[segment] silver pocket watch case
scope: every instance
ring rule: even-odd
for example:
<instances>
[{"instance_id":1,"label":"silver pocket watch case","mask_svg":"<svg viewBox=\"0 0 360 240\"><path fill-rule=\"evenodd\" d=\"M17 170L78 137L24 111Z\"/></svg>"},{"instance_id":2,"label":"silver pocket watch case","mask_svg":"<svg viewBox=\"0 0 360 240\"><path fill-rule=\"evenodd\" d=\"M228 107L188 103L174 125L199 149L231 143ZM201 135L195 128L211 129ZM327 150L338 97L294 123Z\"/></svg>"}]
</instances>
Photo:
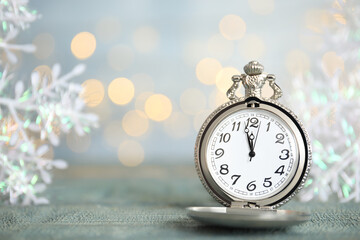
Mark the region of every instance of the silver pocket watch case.
<instances>
[{"instance_id":1,"label":"silver pocket watch case","mask_svg":"<svg viewBox=\"0 0 360 240\"><path fill-rule=\"evenodd\" d=\"M282 92L279 86L275 82L275 75L263 73L263 66L259 63L255 61L251 61L244 68L245 74L237 75L232 77L233 83L226 94L230 101L224 104L214 111L205 121L200 130L196 141L195 150L195 165L200 179L204 186L212 197L225 206L223 207L190 207L186 209L189 216L194 219L209 225L239 228L282 228L302 223L310 219L310 214L291 210L278 210L277 208L281 206L287 202L302 189L309 173L311 164L311 149L309 137L303 125L292 111L277 102L277 99L282 96ZM206 158L204 147L208 144L209 134L224 117L234 112L247 108L258 108L272 112L284 120L289 126L294 134L297 142L298 152L298 158L296 171L294 175L284 187L273 195L255 200L240 198L233 196L228 192L216 183L210 173ZM261 90L267 80L270 87L275 91L271 97L266 99L262 97ZM240 83L244 86L245 92L245 97L240 98L235 95Z\"/></svg>"}]
</instances>

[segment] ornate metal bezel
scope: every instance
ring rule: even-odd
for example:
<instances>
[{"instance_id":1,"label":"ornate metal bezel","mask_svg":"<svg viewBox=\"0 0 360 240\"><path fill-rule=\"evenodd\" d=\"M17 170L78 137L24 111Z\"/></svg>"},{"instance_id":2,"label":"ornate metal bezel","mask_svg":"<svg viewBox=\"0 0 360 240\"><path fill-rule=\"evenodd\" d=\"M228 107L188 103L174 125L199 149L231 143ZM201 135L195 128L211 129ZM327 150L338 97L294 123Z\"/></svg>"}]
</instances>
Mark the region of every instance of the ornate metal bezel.
<instances>
[{"instance_id":1,"label":"ornate metal bezel","mask_svg":"<svg viewBox=\"0 0 360 240\"><path fill-rule=\"evenodd\" d=\"M311 149L310 140L306 131L303 125L296 115L290 110L281 104L274 100L269 99L265 100L261 100L255 97L248 97L246 100L242 99L235 99L224 104L219 107L212 113L210 115L203 124L196 139L195 150L195 164L198 175L202 183L212 197L225 206L238 206L243 207L253 205L259 208L270 208L275 209L286 203L302 189L309 174L311 163ZM241 109L246 108L250 102L257 103L269 111L273 108L272 112L278 115L289 124L296 136L299 153L299 164L294 176L288 185L280 192L275 195L265 199L257 200L252 200L240 199L232 196L218 186L212 178L209 172L205 157L204 150L208 140L208 131L214 128L218 121L215 121L219 118L224 119L228 114L229 110L236 108Z\"/></svg>"}]
</instances>

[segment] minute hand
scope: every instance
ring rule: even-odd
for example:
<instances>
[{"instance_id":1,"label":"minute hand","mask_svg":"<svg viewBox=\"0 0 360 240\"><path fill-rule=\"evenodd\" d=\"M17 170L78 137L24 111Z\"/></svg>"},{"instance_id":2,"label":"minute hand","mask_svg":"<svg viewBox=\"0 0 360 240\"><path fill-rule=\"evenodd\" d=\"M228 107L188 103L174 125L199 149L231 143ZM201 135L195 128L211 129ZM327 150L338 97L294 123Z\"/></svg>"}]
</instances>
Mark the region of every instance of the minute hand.
<instances>
[{"instance_id":1,"label":"minute hand","mask_svg":"<svg viewBox=\"0 0 360 240\"><path fill-rule=\"evenodd\" d=\"M260 131L261 123L260 121L258 129L254 142L253 147L253 151L254 149L255 148L258 137L259 131Z\"/></svg>"}]
</instances>

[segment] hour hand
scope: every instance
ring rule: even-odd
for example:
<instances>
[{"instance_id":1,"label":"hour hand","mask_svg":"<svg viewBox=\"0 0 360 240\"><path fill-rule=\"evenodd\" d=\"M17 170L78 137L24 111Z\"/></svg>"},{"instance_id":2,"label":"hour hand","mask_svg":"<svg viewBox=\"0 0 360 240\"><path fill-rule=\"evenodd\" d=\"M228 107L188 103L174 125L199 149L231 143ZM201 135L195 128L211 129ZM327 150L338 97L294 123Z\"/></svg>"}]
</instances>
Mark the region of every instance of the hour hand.
<instances>
[{"instance_id":1,"label":"hour hand","mask_svg":"<svg viewBox=\"0 0 360 240\"><path fill-rule=\"evenodd\" d=\"M253 145L250 139L249 130L247 126L246 126L244 130L245 133L247 138L248 143L250 150L251 152L253 148L252 145L253 147Z\"/></svg>"},{"instance_id":2,"label":"hour hand","mask_svg":"<svg viewBox=\"0 0 360 240\"><path fill-rule=\"evenodd\" d=\"M250 160L250 162L255 155L254 146L254 141L255 137L252 132L249 136L248 134L248 138L250 143L250 150L249 154Z\"/></svg>"},{"instance_id":3,"label":"hour hand","mask_svg":"<svg viewBox=\"0 0 360 240\"><path fill-rule=\"evenodd\" d=\"M249 154L250 158L250 162L255 155L254 148L254 138L255 138L253 134L254 133L249 134L249 130L247 124L244 130L244 131L246 134L247 139L250 150Z\"/></svg>"},{"instance_id":4,"label":"hour hand","mask_svg":"<svg viewBox=\"0 0 360 240\"><path fill-rule=\"evenodd\" d=\"M253 133L252 132L249 136L249 139L251 147L251 151L254 151L254 141L255 137Z\"/></svg>"}]
</instances>

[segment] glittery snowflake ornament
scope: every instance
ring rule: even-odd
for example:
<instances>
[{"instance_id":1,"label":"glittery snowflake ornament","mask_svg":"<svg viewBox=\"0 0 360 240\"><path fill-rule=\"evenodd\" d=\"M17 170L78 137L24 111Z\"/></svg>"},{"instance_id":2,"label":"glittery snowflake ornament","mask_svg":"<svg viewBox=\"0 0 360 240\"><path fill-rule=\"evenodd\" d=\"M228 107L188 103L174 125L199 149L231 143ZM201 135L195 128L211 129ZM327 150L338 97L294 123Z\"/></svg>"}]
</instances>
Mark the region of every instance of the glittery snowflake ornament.
<instances>
[{"instance_id":1,"label":"glittery snowflake ornament","mask_svg":"<svg viewBox=\"0 0 360 240\"><path fill-rule=\"evenodd\" d=\"M360 89L360 6L357 0L338 0L333 3L333 8L328 13L328 25L320 30L324 43L320 53L322 57L315 67L292 81L294 92L288 100L302 116L313 140L313 164L311 174L301 194L301 199L307 201L313 199L317 199L321 201L337 200L341 202L360 201L360 159L359 155L360 111L359 103Z\"/></svg>"},{"instance_id":2,"label":"glittery snowflake ornament","mask_svg":"<svg viewBox=\"0 0 360 240\"><path fill-rule=\"evenodd\" d=\"M43 66L34 70L28 82L17 80L15 74L11 72L18 60L14 51L33 52L36 48L30 44L14 44L15 39L19 32L28 27L30 23L39 18L37 13L28 9L26 0L0 0L0 18L2 22L0 48L0 53L2 57L0 61L1 70L0 75L0 197L1 203L20 204L25 205L33 203L38 204L49 203L45 197L39 197L39 193L43 192L52 179L49 171L54 168L63 169L67 167L67 163L59 159L52 159L52 147L60 143L59 137L61 133L66 133L73 129L81 136L89 132L91 127L96 127L98 122L97 115L82 112L85 105L80 96L82 91L81 85L70 82L71 79L79 75L85 70L85 66L81 63L70 72L61 76L60 65L56 64L51 68Z\"/></svg>"}]
</instances>

